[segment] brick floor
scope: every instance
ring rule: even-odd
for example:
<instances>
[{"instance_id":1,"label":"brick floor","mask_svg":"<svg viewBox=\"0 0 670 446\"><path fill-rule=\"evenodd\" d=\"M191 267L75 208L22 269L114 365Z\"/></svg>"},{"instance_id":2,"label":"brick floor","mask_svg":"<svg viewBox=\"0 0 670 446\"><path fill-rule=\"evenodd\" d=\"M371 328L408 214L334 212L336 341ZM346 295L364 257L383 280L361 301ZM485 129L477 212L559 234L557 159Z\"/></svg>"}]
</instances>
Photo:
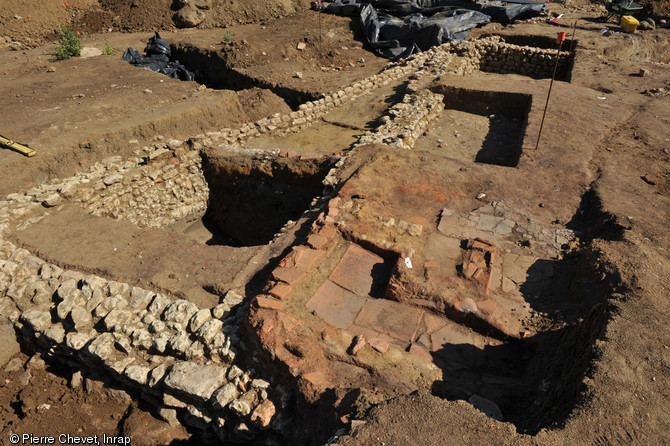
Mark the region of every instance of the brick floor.
<instances>
[{"instance_id":1,"label":"brick floor","mask_svg":"<svg viewBox=\"0 0 670 446\"><path fill-rule=\"evenodd\" d=\"M330 277L331 281L361 296L372 295L370 294L377 290L373 290L380 281L385 285L388 281L388 277L383 277L386 275L383 258L354 244L351 244Z\"/></svg>"},{"instance_id":2,"label":"brick floor","mask_svg":"<svg viewBox=\"0 0 670 446\"><path fill-rule=\"evenodd\" d=\"M415 335L416 335L423 312L416 308L407 306L394 302L381 299L368 299L355 321L358 326L363 327L387 334L402 341L407 343L412 342Z\"/></svg>"},{"instance_id":3,"label":"brick floor","mask_svg":"<svg viewBox=\"0 0 670 446\"><path fill-rule=\"evenodd\" d=\"M326 280L307 303L306 306L309 310L313 311L320 317L329 324L341 329L346 329L350 326L365 303L365 299L335 284L329 280Z\"/></svg>"}]
</instances>

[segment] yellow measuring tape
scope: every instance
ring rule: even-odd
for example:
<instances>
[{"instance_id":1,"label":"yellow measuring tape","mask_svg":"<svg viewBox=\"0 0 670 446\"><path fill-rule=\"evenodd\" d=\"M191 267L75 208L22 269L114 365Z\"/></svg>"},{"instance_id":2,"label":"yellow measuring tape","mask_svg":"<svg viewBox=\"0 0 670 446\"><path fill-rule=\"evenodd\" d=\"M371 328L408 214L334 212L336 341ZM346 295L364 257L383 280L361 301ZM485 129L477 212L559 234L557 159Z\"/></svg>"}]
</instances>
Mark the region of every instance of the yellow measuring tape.
<instances>
[{"instance_id":1,"label":"yellow measuring tape","mask_svg":"<svg viewBox=\"0 0 670 446\"><path fill-rule=\"evenodd\" d=\"M14 141L4 137L5 136L0 135L0 145L23 154L24 155L30 157L34 156L37 152L26 145L18 143Z\"/></svg>"}]
</instances>

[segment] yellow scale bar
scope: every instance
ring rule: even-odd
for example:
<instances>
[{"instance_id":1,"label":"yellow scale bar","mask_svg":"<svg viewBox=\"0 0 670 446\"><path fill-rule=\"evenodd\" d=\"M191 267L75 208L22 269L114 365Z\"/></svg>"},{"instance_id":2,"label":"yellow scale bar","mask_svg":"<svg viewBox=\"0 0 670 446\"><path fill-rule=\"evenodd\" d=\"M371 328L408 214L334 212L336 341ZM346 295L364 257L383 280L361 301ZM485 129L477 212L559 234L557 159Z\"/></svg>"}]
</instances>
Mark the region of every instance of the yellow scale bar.
<instances>
[{"instance_id":1,"label":"yellow scale bar","mask_svg":"<svg viewBox=\"0 0 670 446\"><path fill-rule=\"evenodd\" d=\"M31 157L35 155L36 151L25 145L21 144L9 139L4 137L5 136L0 135L0 145L4 146L12 150L14 150L23 154L26 156Z\"/></svg>"}]
</instances>

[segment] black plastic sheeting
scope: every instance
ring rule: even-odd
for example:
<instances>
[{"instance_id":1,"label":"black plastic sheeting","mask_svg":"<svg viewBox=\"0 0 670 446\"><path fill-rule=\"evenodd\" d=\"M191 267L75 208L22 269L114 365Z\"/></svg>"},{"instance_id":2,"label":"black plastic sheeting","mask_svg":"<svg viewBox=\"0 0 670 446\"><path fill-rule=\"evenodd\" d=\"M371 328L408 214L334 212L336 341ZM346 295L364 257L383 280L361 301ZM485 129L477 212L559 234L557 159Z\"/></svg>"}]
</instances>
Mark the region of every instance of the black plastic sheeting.
<instances>
[{"instance_id":1,"label":"black plastic sheeting","mask_svg":"<svg viewBox=\"0 0 670 446\"><path fill-rule=\"evenodd\" d=\"M334 0L325 7L324 11L339 15L356 16L368 43L377 54L390 59L404 58L418 51L423 51L437 45L465 39L473 28L493 21L503 24L538 16L546 9L546 3L532 0L510 0L506 1L490 0L379 0L368 2L360 0Z\"/></svg>"},{"instance_id":2,"label":"black plastic sheeting","mask_svg":"<svg viewBox=\"0 0 670 446\"><path fill-rule=\"evenodd\" d=\"M195 81L195 75L184 66L177 61L171 61L171 51L168 42L160 38L159 32L156 32L154 36L150 38L144 51L146 55L142 54L136 50L129 48L123 54L122 59L127 61L133 65L144 68L148 68L152 70L166 75L172 78L187 81Z\"/></svg>"}]
</instances>

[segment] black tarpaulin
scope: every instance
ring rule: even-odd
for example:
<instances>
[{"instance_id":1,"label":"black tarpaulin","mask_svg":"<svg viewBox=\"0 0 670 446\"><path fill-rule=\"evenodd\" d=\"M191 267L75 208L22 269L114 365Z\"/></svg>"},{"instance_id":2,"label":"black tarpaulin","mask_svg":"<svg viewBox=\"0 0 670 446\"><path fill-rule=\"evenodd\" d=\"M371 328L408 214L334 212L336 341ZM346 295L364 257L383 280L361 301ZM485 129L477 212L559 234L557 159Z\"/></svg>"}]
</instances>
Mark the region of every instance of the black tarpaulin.
<instances>
[{"instance_id":1,"label":"black tarpaulin","mask_svg":"<svg viewBox=\"0 0 670 446\"><path fill-rule=\"evenodd\" d=\"M191 81L195 80L194 74L177 61L170 61L171 51L169 45L165 40L161 39L157 31L154 36L150 38L145 49L145 56L136 50L129 48L123 54L122 59L127 61L133 65L144 68L148 68L152 70L169 76L169 77L186 81Z\"/></svg>"},{"instance_id":2,"label":"black tarpaulin","mask_svg":"<svg viewBox=\"0 0 670 446\"><path fill-rule=\"evenodd\" d=\"M465 0L382 0L367 2L360 0L335 0L325 8L325 12L356 17L369 44L379 55L392 59L404 58L417 51L423 51L433 46L465 39L472 28L494 21L503 24L540 15L546 8L546 3L532 0L510 0L505 2L494 0L480 0L476 2Z\"/></svg>"}]
</instances>

